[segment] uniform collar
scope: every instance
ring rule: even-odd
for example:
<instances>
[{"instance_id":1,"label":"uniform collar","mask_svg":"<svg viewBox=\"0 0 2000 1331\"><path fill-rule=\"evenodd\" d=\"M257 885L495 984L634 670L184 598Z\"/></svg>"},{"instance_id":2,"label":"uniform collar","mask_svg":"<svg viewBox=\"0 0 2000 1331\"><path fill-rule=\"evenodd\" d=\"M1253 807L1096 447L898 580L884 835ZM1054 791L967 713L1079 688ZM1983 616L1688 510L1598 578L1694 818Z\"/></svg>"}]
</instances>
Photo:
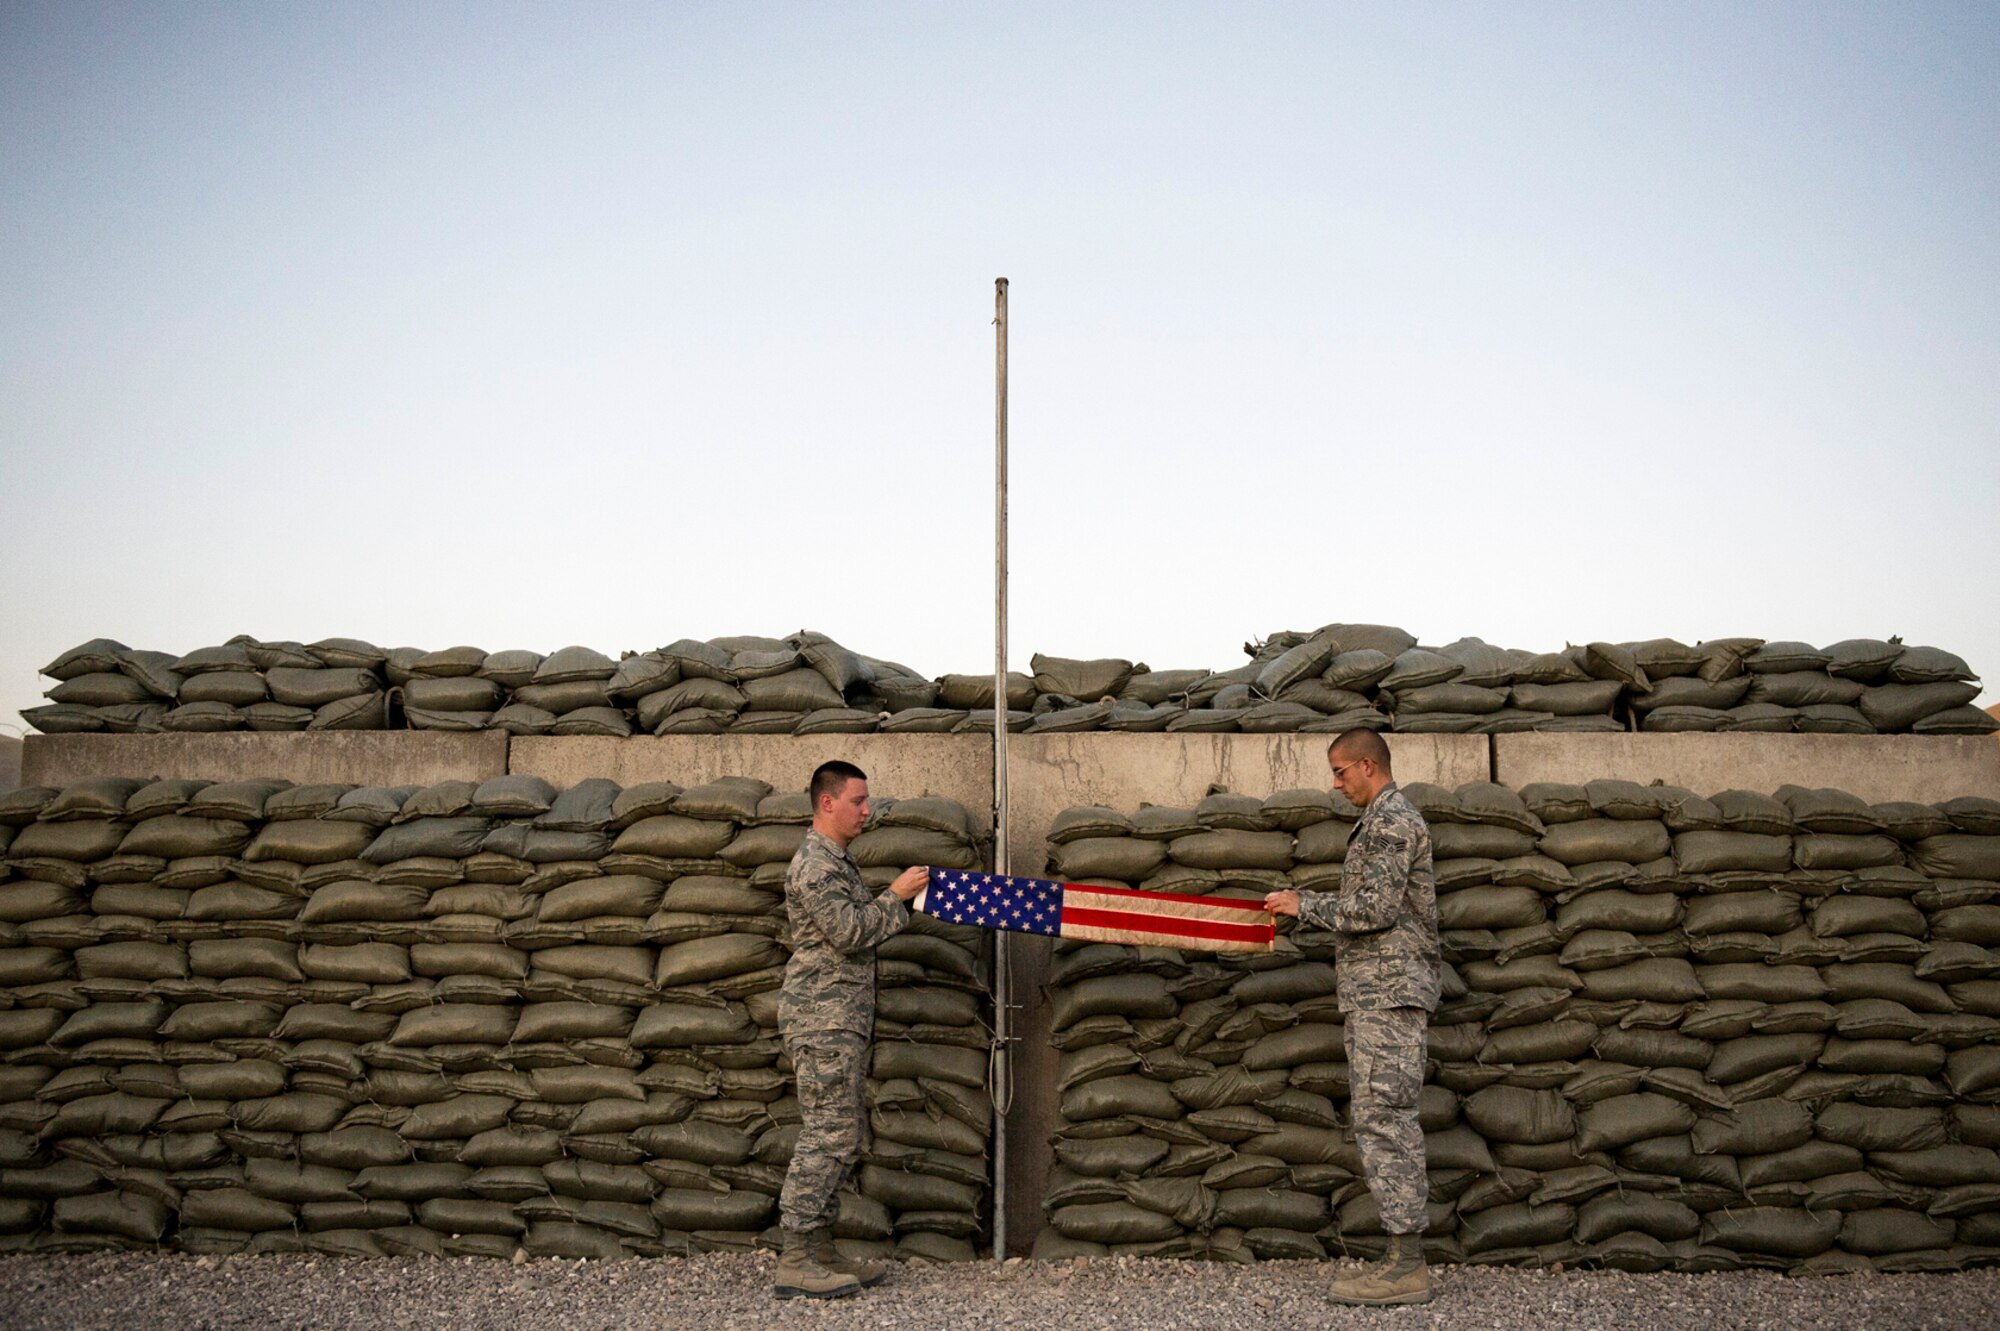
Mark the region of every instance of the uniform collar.
<instances>
[{"instance_id":1,"label":"uniform collar","mask_svg":"<svg viewBox=\"0 0 2000 1331\"><path fill-rule=\"evenodd\" d=\"M807 841L815 840L836 857L853 863L853 857L848 848L840 846L815 828L809 827L806 834Z\"/></svg>"},{"instance_id":2,"label":"uniform collar","mask_svg":"<svg viewBox=\"0 0 2000 1331\"><path fill-rule=\"evenodd\" d=\"M1391 779L1376 795L1363 810L1363 818L1359 821L1366 821L1385 807L1385 802L1392 794L1400 797L1400 789L1396 782Z\"/></svg>"}]
</instances>

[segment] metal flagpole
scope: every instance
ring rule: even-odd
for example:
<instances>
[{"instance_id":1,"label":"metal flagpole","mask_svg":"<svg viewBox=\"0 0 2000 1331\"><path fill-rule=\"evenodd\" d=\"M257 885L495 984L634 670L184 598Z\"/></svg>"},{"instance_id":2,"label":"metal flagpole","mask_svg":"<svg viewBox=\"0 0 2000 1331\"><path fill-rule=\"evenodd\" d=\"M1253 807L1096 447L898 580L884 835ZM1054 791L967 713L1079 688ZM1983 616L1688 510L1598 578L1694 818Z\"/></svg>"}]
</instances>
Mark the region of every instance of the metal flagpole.
<instances>
[{"instance_id":1,"label":"metal flagpole","mask_svg":"<svg viewBox=\"0 0 2000 1331\"><path fill-rule=\"evenodd\" d=\"M1003 277L995 280L996 380L994 796L994 860L997 873L1009 874L1007 743L1009 728L1007 672L1008 384L1008 280ZM990 1066L993 1093L994 1228L993 1253L995 1260L1006 1259L1007 1212L1006 1207L1006 1117L1012 1101L1012 1076L1009 1046L1011 990L1009 934L995 930L994 978L995 994L994 1054Z\"/></svg>"}]
</instances>

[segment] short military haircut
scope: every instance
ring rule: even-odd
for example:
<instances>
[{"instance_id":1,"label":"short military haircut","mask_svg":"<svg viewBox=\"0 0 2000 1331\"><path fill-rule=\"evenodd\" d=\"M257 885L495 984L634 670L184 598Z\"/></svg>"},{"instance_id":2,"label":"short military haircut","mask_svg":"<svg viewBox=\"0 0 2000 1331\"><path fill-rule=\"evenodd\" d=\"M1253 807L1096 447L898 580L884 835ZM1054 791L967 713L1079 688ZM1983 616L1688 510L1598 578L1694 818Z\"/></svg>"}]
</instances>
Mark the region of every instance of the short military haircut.
<instances>
[{"instance_id":1,"label":"short military haircut","mask_svg":"<svg viewBox=\"0 0 2000 1331\"><path fill-rule=\"evenodd\" d=\"M1372 760L1384 774L1391 772L1390 753L1388 746L1378 733L1363 727L1342 732L1334 739L1327 751L1330 758L1338 754L1343 754L1356 761L1364 758Z\"/></svg>"},{"instance_id":2,"label":"short military haircut","mask_svg":"<svg viewBox=\"0 0 2000 1331\"><path fill-rule=\"evenodd\" d=\"M815 769L808 787L809 799L815 814L822 796L838 796L849 780L866 780L866 774L858 766L843 760L832 760L821 764Z\"/></svg>"}]
</instances>

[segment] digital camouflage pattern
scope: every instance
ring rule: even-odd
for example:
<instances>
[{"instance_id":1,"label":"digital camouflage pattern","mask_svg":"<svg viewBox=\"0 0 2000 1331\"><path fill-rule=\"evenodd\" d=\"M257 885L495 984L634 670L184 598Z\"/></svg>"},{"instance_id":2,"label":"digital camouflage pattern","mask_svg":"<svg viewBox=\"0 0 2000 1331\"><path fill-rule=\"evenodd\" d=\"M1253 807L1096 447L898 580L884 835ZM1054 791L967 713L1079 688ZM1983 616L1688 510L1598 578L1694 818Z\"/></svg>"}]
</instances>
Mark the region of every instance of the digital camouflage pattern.
<instances>
[{"instance_id":1,"label":"digital camouflage pattern","mask_svg":"<svg viewBox=\"0 0 2000 1331\"><path fill-rule=\"evenodd\" d=\"M872 1035L875 1003L875 947L908 924L909 907L886 889L877 894L868 887L852 855L817 830L809 830L788 868L785 891L792 951L780 993L778 1020L784 1035L833 1031L855 1032L866 1039Z\"/></svg>"},{"instance_id":2,"label":"digital camouflage pattern","mask_svg":"<svg viewBox=\"0 0 2000 1331\"><path fill-rule=\"evenodd\" d=\"M1367 1183L1390 1235L1414 1235L1424 1230L1428 1182L1418 1102L1425 1072L1424 1049L1428 1014L1438 1006L1440 955L1431 836L1422 816L1393 782L1371 799L1350 837L1338 892L1300 894L1299 922L1335 933L1336 990L1344 1018L1351 1087L1350 1116Z\"/></svg>"},{"instance_id":3,"label":"digital camouflage pattern","mask_svg":"<svg viewBox=\"0 0 2000 1331\"><path fill-rule=\"evenodd\" d=\"M800 1133L780 1194L780 1218L783 1229L803 1233L834 1223L839 1211L837 1193L862 1157L867 1145L865 1081L869 1059L869 1036L844 1031L785 1033L785 1046L793 1064L802 1120Z\"/></svg>"},{"instance_id":4,"label":"digital camouflage pattern","mask_svg":"<svg viewBox=\"0 0 2000 1331\"><path fill-rule=\"evenodd\" d=\"M1366 807L1350 837L1338 892L1301 892L1298 916L1301 924L1334 932L1339 1005L1345 1013L1405 1007L1435 1012L1439 995L1440 956L1431 836L1422 816L1394 783L1387 784Z\"/></svg>"},{"instance_id":5,"label":"digital camouflage pattern","mask_svg":"<svg viewBox=\"0 0 2000 1331\"><path fill-rule=\"evenodd\" d=\"M785 895L793 946L779 998L779 1026L793 1066L802 1127L780 1196L781 1225L801 1233L831 1224L838 1212L837 1192L861 1158L867 1135L865 1084L875 1007L875 946L906 926L909 908L890 892L872 893L851 854L816 830L809 830L788 868Z\"/></svg>"},{"instance_id":6,"label":"digital camouflage pattern","mask_svg":"<svg viewBox=\"0 0 2000 1331\"><path fill-rule=\"evenodd\" d=\"M1424 1078L1427 1013L1413 1006L1348 1012L1345 1019L1345 1040L1350 1072L1350 1115L1365 1178L1389 1235L1415 1235L1425 1229L1428 1186L1424 1138L1418 1118L1418 1101Z\"/></svg>"}]
</instances>

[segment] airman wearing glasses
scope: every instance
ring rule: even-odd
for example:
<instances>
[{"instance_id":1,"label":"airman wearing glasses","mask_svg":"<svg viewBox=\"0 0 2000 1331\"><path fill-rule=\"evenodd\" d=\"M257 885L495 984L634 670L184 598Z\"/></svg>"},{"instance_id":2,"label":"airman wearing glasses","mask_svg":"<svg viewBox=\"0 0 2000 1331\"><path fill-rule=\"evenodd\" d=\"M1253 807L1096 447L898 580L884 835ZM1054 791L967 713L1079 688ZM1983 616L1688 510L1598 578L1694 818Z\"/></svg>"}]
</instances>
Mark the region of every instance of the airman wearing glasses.
<instances>
[{"instance_id":1,"label":"airman wearing glasses","mask_svg":"<svg viewBox=\"0 0 2000 1331\"><path fill-rule=\"evenodd\" d=\"M1431 838L1422 816L1394 782L1388 745L1373 731L1353 730L1341 734L1328 749L1328 760L1336 789L1364 812L1351 834L1338 891L1330 892L1279 891L1266 895L1266 909L1335 935L1336 991L1343 1015L1351 1086L1351 1117L1364 1172L1390 1239L1385 1261L1334 1282L1329 1293L1338 1302L1372 1306L1425 1302L1432 1294L1421 1244L1428 1188L1423 1139L1417 1107L1424 1074L1426 1021L1438 1002L1440 955Z\"/></svg>"}]
</instances>

